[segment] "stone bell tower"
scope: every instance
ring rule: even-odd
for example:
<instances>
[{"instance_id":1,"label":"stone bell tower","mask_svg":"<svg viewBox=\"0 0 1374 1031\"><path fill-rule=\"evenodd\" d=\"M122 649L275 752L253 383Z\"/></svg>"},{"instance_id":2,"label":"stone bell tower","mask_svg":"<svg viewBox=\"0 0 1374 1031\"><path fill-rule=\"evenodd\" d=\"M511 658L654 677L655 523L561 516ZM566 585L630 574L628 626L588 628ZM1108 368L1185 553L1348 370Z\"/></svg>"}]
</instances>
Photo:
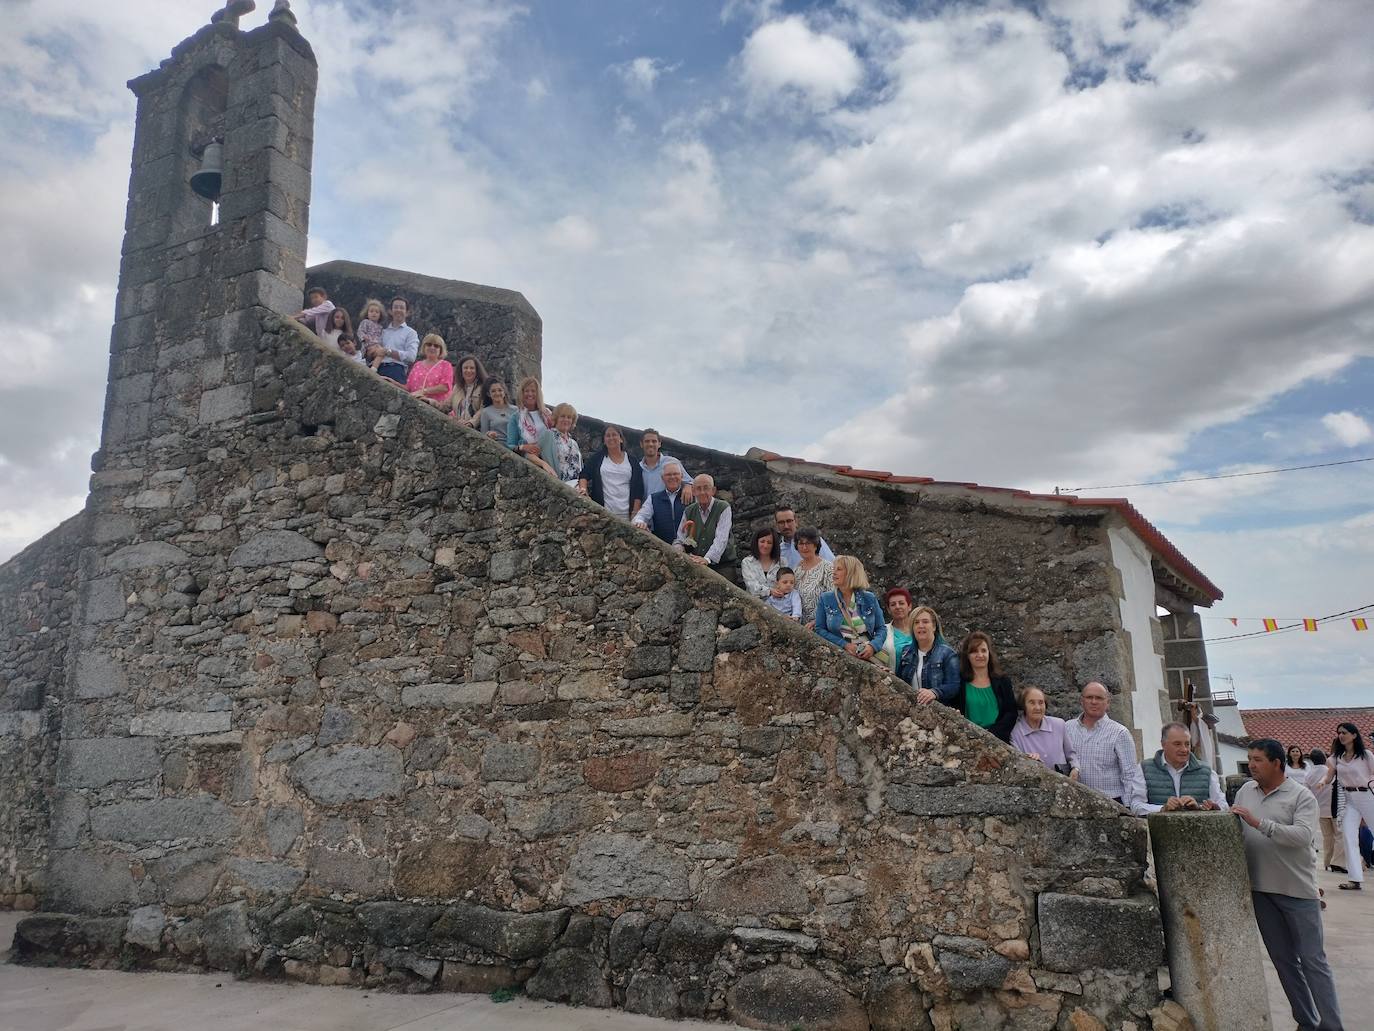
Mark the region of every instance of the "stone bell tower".
<instances>
[{"instance_id":1,"label":"stone bell tower","mask_svg":"<svg viewBox=\"0 0 1374 1031\"><path fill-rule=\"evenodd\" d=\"M204 483L256 413L275 406L273 356L261 348L263 317L302 307L317 65L285 1L280 0L265 24L243 32L237 19L254 8L253 0L231 0L209 24L176 46L160 67L128 83L139 102L100 452L94 458L57 730L60 735L44 905L70 913L124 912L137 905L190 899L213 867L212 858L221 844L238 833L225 800L239 797L207 771L235 757L229 702L176 646L215 613L202 587L221 560L215 534L234 518ZM221 610L239 603L232 597L216 603Z\"/></svg>"},{"instance_id":2,"label":"stone bell tower","mask_svg":"<svg viewBox=\"0 0 1374 1031\"><path fill-rule=\"evenodd\" d=\"M310 46L297 31L288 5L279 3L266 25L241 32L237 18L253 8L252 0L232 0L214 21L178 45L160 67L128 82L139 99L102 443L104 456L138 442L248 413L252 400L252 349L234 345L240 334L252 334L262 308L285 313L300 309L304 282L317 66ZM223 169L212 168L218 150Z\"/></svg>"}]
</instances>

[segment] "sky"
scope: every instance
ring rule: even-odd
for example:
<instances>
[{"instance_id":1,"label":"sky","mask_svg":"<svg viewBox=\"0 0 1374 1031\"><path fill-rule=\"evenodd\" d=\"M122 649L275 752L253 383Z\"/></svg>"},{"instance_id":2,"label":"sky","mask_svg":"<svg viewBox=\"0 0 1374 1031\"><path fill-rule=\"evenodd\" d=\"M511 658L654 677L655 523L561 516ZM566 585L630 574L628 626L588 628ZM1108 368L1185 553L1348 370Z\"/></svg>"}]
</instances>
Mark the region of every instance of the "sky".
<instances>
[{"instance_id":1,"label":"sky","mask_svg":"<svg viewBox=\"0 0 1374 1031\"><path fill-rule=\"evenodd\" d=\"M731 451L757 446L814 459L985 484L1127 496L1227 593L1203 623L1210 638L1260 629L1257 619L1319 617L1374 603L1374 463L1138 489L1115 485L1374 457L1374 58L1367 0L1032 0L1022 2L697 0L298 0L294 7L320 63L309 261L344 258L521 290L544 318L545 390L590 413ZM134 102L125 86L206 21L216 4L174 0L14 0L0 57L0 245L6 258L0 298L15 320L0 378L0 560L81 508L99 431L132 137ZM1232 678L1243 706L1372 704L1374 636L1335 619L1318 630L1213 642L1212 674Z\"/></svg>"}]
</instances>

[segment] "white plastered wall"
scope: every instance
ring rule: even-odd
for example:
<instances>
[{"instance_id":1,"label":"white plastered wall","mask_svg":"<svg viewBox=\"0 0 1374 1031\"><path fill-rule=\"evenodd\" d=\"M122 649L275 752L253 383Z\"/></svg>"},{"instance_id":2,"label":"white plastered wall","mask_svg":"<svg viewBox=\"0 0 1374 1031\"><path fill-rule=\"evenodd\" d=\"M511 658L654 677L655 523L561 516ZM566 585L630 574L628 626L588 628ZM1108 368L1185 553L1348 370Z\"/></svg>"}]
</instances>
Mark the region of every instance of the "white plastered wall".
<instances>
[{"instance_id":1,"label":"white plastered wall","mask_svg":"<svg viewBox=\"0 0 1374 1031\"><path fill-rule=\"evenodd\" d=\"M1163 724L1161 712L1161 695L1165 688L1161 656L1154 650L1154 628L1156 605L1155 582L1148 549L1130 529L1124 526L1112 526L1108 532L1113 561L1121 577L1124 595L1120 600L1121 627L1130 635L1134 682L1133 713L1139 742L1146 755L1153 755Z\"/></svg>"}]
</instances>

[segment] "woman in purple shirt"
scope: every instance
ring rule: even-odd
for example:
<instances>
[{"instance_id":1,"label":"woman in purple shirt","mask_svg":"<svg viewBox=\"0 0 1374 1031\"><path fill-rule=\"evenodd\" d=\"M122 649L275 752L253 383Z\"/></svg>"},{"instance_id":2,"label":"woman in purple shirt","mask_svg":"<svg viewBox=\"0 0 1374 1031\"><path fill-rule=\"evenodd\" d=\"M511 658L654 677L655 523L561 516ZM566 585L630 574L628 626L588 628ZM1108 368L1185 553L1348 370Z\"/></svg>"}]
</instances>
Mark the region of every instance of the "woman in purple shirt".
<instances>
[{"instance_id":1,"label":"woman in purple shirt","mask_svg":"<svg viewBox=\"0 0 1374 1031\"><path fill-rule=\"evenodd\" d=\"M1078 780L1079 773L1072 746L1067 736L1064 719L1046 715L1046 695L1038 687L1027 687L1022 694L1022 713L1011 732L1010 744L1033 759L1038 759L1047 767L1069 775L1071 779Z\"/></svg>"}]
</instances>

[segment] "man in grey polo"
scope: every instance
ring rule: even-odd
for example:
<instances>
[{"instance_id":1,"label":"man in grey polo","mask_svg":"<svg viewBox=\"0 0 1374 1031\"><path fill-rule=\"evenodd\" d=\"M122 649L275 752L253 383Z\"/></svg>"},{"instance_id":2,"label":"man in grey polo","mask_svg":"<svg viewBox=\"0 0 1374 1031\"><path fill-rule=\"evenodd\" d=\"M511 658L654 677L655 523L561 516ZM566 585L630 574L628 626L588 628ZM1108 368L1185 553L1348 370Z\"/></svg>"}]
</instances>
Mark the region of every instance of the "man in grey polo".
<instances>
[{"instance_id":1,"label":"man in grey polo","mask_svg":"<svg viewBox=\"0 0 1374 1031\"><path fill-rule=\"evenodd\" d=\"M1257 924L1300 1031L1343 1031L1333 976L1324 951L1321 909L1315 874L1314 849L1319 836L1317 802L1311 790L1285 775L1285 747L1274 739L1260 739L1249 744L1249 767L1253 779L1241 786L1231 810L1242 820L1243 838Z\"/></svg>"}]
</instances>

